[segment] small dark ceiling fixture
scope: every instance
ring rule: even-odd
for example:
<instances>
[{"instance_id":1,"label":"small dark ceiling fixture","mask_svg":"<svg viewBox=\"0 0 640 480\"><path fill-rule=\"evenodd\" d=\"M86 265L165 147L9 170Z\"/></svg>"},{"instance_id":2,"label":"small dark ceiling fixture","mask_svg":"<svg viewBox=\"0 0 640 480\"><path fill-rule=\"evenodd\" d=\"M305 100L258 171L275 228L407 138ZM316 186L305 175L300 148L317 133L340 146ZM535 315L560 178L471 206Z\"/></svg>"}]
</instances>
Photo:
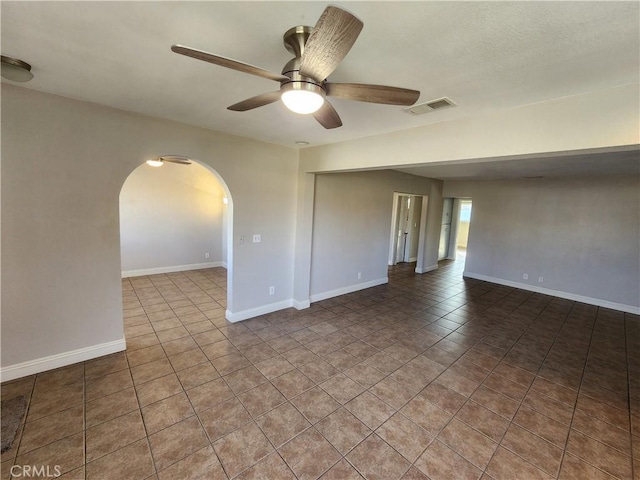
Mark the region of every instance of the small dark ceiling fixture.
<instances>
[{"instance_id":1,"label":"small dark ceiling fixture","mask_svg":"<svg viewBox=\"0 0 640 480\"><path fill-rule=\"evenodd\" d=\"M9 80L17 82L28 82L35 76L31 72L31 65L21 60L2 55L1 58L1 76Z\"/></svg>"}]
</instances>

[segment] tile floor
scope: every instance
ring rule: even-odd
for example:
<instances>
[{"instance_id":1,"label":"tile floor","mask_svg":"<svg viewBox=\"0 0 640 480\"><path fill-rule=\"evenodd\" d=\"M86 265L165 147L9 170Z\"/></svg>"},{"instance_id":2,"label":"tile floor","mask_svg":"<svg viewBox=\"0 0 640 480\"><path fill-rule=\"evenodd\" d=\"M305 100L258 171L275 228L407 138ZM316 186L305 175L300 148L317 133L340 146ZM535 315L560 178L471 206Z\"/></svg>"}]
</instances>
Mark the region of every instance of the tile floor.
<instances>
[{"instance_id":1,"label":"tile floor","mask_svg":"<svg viewBox=\"0 0 640 480\"><path fill-rule=\"evenodd\" d=\"M2 398L25 394L29 400L28 415L12 450L2 455L2 480L10 478L11 465L58 465L65 479L352 479L587 479L640 479L640 321L639 317L487 283L461 279L461 263L445 262L438 271L414 276L411 265L391 268L389 284L316 303L306 311L286 310L232 325L224 320L225 274L222 268L123 280L127 351L4 384Z\"/></svg>"}]
</instances>

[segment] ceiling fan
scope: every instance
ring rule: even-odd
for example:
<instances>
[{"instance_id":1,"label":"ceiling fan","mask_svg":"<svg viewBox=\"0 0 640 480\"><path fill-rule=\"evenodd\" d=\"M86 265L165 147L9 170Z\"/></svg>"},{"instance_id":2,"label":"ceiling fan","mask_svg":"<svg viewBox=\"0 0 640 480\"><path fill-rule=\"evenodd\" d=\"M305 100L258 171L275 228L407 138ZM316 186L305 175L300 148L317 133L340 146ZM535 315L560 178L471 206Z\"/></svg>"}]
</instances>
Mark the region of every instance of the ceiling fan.
<instances>
[{"instance_id":1,"label":"ceiling fan","mask_svg":"<svg viewBox=\"0 0 640 480\"><path fill-rule=\"evenodd\" d=\"M306 26L297 26L290 29L284 34L283 38L286 49L296 56L284 66L281 74L277 74L252 65L177 44L170 47L173 52L228 68L280 82L280 89L255 96L228 107L231 111L245 111L273 103L281 99L288 108L296 113L310 114L325 128L329 129L342 126L342 122L338 114L325 97L333 97L356 101L383 104L408 106L414 104L421 93L415 90L379 85L328 82L327 78L338 66L354 44L363 27L363 23L353 15L337 7L330 6L325 9L314 28Z\"/></svg>"},{"instance_id":2,"label":"ceiling fan","mask_svg":"<svg viewBox=\"0 0 640 480\"><path fill-rule=\"evenodd\" d=\"M178 164L185 165L190 165L193 163L187 157L179 155L164 155L156 157L145 161L147 164L154 167L158 167L162 166L165 162Z\"/></svg>"}]
</instances>

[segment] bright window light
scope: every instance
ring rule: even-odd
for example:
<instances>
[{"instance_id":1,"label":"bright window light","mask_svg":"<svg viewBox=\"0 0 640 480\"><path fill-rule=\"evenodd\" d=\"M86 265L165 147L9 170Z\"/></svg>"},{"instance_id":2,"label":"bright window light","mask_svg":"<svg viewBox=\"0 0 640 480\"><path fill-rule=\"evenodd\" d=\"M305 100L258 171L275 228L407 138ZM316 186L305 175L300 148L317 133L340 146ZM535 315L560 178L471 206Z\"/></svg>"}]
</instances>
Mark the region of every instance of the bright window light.
<instances>
[{"instance_id":1,"label":"bright window light","mask_svg":"<svg viewBox=\"0 0 640 480\"><path fill-rule=\"evenodd\" d=\"M303 114L310 114L315 112L324 104L324 99L320 94L306 90L289 90L282 93L281 98L282 101L288 109L296 113Z\"/></svg>"}]
</instances>

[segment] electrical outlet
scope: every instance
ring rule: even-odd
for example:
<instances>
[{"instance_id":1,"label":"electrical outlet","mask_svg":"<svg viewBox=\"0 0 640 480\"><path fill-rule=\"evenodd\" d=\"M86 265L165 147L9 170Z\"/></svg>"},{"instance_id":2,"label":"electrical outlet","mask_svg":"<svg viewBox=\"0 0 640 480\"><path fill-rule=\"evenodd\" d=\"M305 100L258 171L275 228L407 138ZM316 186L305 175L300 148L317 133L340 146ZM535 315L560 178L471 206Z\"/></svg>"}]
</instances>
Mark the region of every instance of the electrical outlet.
<instances>
[{"instance_id":1,"label":"electrical outlet","mask_svg":"<svg viewBox=\"0 0 640 480\"><path fill-rule=\"evenodd\" d=\"M261 235L259 234L253 234L253 243L260 243L261 241Z\"/></svg>"},{"instance_id":2,"label":"electrical outlet","mask_svg":"<svg viewBox=\"0 0 640 480\"><path fill-rule=\"evenodd\" d=\"M529 279L528 278L528 274L526 273L524 273L522 278L525 280Z\"/></svg>"},{"instance_id":3,"label":"electrical outlet","mask_svg":"<svg viewBox=\"0 0 640 480\"><path fill-rule=\"evenodd\" d=\"M538 276L538 281L539 283L543 283L543 279L544 280L542 276L540 276L539 278Z\"/></svg>"},{"instance_id":4,"label":"electrical outlet","mask_svg":"<svg viewBox=\"0 0 640 480\"><path fill-rule=\"evenodd\" d=\"M240 245L244 244L244 236L239 236L238 240L238 244Z\"/></svg>"},{"instance_id":5,"label":"electrical outlet","mask_svg":"<svg viewBox=\"0 0 640 480\"><path fill-rule=\"evenodd\" d=\"M209 259L210 258L210 254L209 252L205 252L205 259Z\"/></svg>"},{"instance_id":6,"label":"electrical outlet","mask_svg":"<svg viewBox=\"0 0 640 480\"><path fill-rule=\"evenodd\" d=\"M274 286L270 286L269 289L269 295L274 295L275 293L275 288Z\"/></svg>"},{"instance_id":7,"label":"electrical outlet","mask_svg":"<svg viewBox=\"0 0 640 480\"><path fill-rule=\"evenodd\" d=\"M357 278L360 279L362 278L362 273L360 272L357 273Z\"/></svg>"}]
</instances>

